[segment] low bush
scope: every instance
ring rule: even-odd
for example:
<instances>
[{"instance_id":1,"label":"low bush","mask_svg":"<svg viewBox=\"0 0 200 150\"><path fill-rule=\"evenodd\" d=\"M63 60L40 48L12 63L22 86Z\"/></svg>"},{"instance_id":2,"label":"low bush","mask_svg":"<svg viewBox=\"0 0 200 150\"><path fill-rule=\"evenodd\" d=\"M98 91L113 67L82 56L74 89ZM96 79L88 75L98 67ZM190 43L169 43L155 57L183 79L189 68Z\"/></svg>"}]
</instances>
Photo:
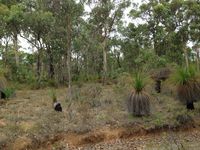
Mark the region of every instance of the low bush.
<instances>
[{"instance_id":1,"label":"low bush","mask_svg":"<svg viewBox=\"0 0 200 150\"><path fill-rule=\"evenodd\" d=\"M12 88L6 88L1 91L5 94L5 98L8 99L14 96L15 94L15 90Z\"/></svg>"}]
</instances>

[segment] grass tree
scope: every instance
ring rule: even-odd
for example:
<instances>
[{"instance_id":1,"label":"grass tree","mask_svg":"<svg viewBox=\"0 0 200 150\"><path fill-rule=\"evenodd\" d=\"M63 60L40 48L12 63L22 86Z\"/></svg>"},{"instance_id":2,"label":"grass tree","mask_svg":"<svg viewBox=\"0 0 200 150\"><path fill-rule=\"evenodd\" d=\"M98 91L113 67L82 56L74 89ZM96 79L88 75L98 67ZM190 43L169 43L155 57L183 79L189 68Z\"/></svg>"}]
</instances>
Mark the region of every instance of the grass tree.
<instances>
[{"instance_id":1,"label":"grass tree","mask_svg":"<svg viewBox=\"0 0 200 150\"><path fill-rule=\"evenodd\" d=\"M200 85L197 79L197 72L194 68L190 67L186 68L179 68L175 74L174 77L175 81L177 85L177 93L179 100L185 104L187 109L189 110L193 110L194 108L194 102L196 102L200 97Z\"/></svg>"},{"instance_id":2,"label":"grass tree","mask_svg":"<svg viewBox=\"0 0 200 150\"><path fill-rule=\"evenodd\" d=\"M139 116L145 116L150 114L150 99L149 95L145 92L144 91L145 84L144 77L140 74L136 74L136 75L134 79L134 89L131 93L128 99L128 110L132 115Z\"/></svg>"},{"instance_id":3,"label":"grass tree","mask_svg":"<svg viewBox=\"0 0 200 150\"><path fill-rule=\"evenodd\" d=\"M169 68L162 68L158 70L153 73L151 77L154 79L155 83L155 89L157 93L160 93L161 91L161 83L166 80L169 76L171 72Z\"/></svg>"}]
</instances>

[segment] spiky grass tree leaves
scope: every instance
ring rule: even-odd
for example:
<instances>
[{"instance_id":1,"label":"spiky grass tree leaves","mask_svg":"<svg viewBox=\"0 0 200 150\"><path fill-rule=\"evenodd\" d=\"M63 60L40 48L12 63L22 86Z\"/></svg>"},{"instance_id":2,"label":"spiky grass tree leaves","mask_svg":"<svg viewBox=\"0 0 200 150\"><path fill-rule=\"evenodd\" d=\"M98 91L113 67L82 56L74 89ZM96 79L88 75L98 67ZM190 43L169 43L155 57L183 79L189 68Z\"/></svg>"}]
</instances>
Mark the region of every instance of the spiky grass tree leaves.
<instances>
[{"instance_id":1,"label":"spiky grass tree leaves","mask_svg":"<svg viewBox=\"0 0 200 150\"><path fill-rule=\"evenodd\" d=\"M200 99L200 84L197 79L197 71L192 67L188 67L190 68L179 68L174 76L175 81L177 85L177 94L179 99L182 103L186 104L186 108L191 110L194 109L194 105L193 103Z\"/></svg>"},{"instance_id":2,"label":"spiky grass tree leaves","mask_svg":"<svg viewBox=\"0 0 200 150\"><path fill-rule=\"evenodd\" d=\"M143 91L143 90L145 86L144 77L140 74L136 74L135 78L134 79L134 90L133 90L128 98L128 109L129 113L133 114L131 115L140 116L145 116L150 114L150 98L148 94Z\"/></svg>"},{"instance_id":3,"label":"spiky grass tree leaves","mask_svg":"<svg viewBox=\"0 0 200 150\"><path fill-rule=\"evenodd\" d=\"M137 73L135 76L134 83L134 87L136 91L137 93L138 91L138 93L142 91L145 86L145 83L144 78L141 74Z\"/></svg>"}]
</instances>

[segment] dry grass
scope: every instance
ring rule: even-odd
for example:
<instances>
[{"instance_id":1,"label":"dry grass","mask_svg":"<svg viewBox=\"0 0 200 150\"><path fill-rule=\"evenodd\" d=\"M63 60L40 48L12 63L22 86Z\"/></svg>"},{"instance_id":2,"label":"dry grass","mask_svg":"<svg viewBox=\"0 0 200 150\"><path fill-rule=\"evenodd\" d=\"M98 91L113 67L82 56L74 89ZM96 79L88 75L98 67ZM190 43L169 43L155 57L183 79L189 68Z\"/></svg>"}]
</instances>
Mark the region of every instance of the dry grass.
<instances>
[{"instance_id":1,"label":"dry grass","mask_svg":"<svg viewBox=\"0 0 200 150\"><path fill-rule=\"evenodd\" d=\"M63 113L55 112L52 106L52 100L50 94L49 95L50 89L38 90L22 90L16 92L16 97L8 101L4 104L0 106L0 144L5 141L11 141L14 143L19 140L18 137L28 137L28 139L40 140L44 137L62 132L67 132L72 131L78 133L84 133L94 129L109 125L113 127L118 127L127 126L131 124L138 123L144 128L148 129L156 127L161 127L167 124L173 126L178 124L176 118L178 115L187 113L184 106L180 104L180 102L175 99L174 94L166 87L163 88L163 94L158 94L152 89L150 84L146 87L146 91L151 94L151 109L152 111L149 117L145 117L141 118L133 117L127 112L126 103L125 99L127 90L132 88L127 88L123 92L123 88L116 85L103 86L99 84L87 84L80 87L73 87L74 97L73 103L70 109L72 118L69 120L68 104L66 101L66 94L67 89L64 88L56 89L57 96L63 107ZM193 117L197 117L200 111L199 103L197 103L196 110L188 115Z\"/></svg>"}]
</instances>

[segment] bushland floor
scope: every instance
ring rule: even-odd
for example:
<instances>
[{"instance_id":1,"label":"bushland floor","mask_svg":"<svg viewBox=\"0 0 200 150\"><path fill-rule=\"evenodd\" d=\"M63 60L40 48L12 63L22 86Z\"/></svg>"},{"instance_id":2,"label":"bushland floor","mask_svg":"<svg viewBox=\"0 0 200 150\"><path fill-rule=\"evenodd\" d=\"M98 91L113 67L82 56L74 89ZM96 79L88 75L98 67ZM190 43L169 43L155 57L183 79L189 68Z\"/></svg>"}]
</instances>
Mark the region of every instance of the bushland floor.
<instances>
[{"instance_id":1,"label":"bushland floor","mask_svg":"<svg viewBox=\"0 0 200 150\"><path fill-rule=\"evenodd\" d=\"M145 89L151 96L151 116L139 118L131 116L127 111L126 106L126 97L132 88L125 83L119 82L115 84L103 86L99 83L81 84L73 86L73 99L71 104L67 99L67 88L61 88L55 89L58 99L61 103L63 108L63 112L55 112L53 109L51 95L52 89L34 90L20 90L16 91L16 97L2 102L0 106L0 149L11 149L15 150L28 149L79 149L110 149L108 150L149 149L151 150L156 149L198 149L200 145L200 103L195 103L196 110L192 111L187 111L184 106L177 100L174 91L174 87L170 87L167 83L163 85L161 94L157 94L153 88L153 83L149 84ZM183 119L177 119L178 116Z\"/></svg>"}]
</instances>

